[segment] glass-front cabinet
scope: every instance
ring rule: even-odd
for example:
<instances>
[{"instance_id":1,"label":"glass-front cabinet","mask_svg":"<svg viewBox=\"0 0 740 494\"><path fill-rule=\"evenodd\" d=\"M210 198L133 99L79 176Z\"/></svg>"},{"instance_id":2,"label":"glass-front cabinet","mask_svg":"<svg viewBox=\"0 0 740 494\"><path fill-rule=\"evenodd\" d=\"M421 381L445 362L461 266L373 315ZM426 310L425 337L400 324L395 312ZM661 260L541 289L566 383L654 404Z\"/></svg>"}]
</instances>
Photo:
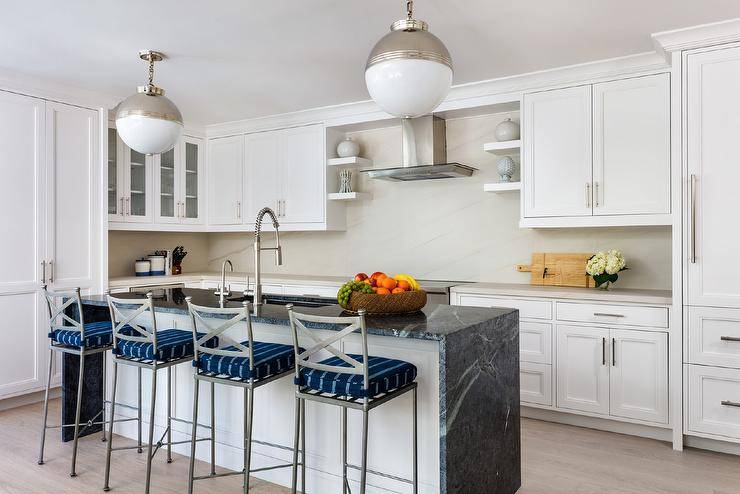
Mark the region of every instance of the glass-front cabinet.
<instances>
[{"instance_id":1,"label":"glass-front cabinet","mask_svg":"<svg viewBox=\"0 0 740 494\"><path fill-rule=\"evenodd\" d=\"M185 135L180 143L172 150L155 157L155 189L158 193L156 223L163 223L198 224L202 223L201 203L201 194L204 188L204 174L202 169L203 140Z\"/></svg>"},{"instance_id":2,"label":"glass-front cabinet","mask_svg":"<svg viewBox=\"0 0 740 494\"><path fill-rule=\"evenodd\" d=\"M132 150L126 146L118 136L115 128L108 128L108 179L107 184L109 221L117 223L130 222L151 222L152 216L150 192L151 182L152 158Z\"/></svg>"}]
</instances>

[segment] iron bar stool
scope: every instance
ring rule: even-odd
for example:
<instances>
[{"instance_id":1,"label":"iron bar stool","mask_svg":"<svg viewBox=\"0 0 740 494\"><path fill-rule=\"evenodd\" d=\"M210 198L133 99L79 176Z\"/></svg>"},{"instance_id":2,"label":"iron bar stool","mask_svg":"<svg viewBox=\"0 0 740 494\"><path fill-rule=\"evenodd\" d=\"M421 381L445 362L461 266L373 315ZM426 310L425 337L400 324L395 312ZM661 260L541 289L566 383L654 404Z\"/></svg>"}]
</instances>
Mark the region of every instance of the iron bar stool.
<instances>
[{"instance_id":1,"label":"iron bar stool","mask_svg":"<svg viewBox=\"0 0 740 494\"><path fill-rule=\"evenodd\" d=\"M251 448L253 442L291 451L293 448L252 439L254 399L254 390L290 374L294 368L294 350L292 345L254 341L253 336L249 303L244 301L241 308L215 308L193 305L191 297L187 297L194 345L194 392L188 493L192 494L195 480L236 475L244 475L243 492L249 493L249 473L292 467L293 463L272 466L255 469L251 468ZM215 383L244 388L244 407L243 470L239 472L228 472L216 474L212 467L210 475L195 476L195 464L199 387L200 381L211 382L212 396ZM239 342L229 337L225 332L233 328L231 335L242 329L234 327L243 321L246 339ZM211 410L212 430L215 430L213 406ZM212 437L212 455L216 440ZM306 490L303 483L302 491Z\"/></svg>"},{"instance_id":2,"label":"iron bar stool","mask_svg":"<svg viewBox=\"0 0 740 494\"><path fill-rule=\"evenodd\" d=\"M287 305L294 341L295 361L296 409L305 407L305 400L340 406L342 410L341 430L342 444L343 493L350 491L347 473L349 467L360 471L360 493L365 494L367 482L367 458L369 411L409 391L413 393L413 465L412 480L405 479L375 471L369 471L376 475L412 484L414 494L418 494L417 384L415 380L417 372L416 366L403 361L382 357L368 356L367 334L364 310L360 310L357 317L327 317L294 312L292 305ZM360 466L349 464L347 460L347 409L361 410L363 416L362 457ZM347 354L332 346L357 331L361 335L362 355ZM324 340L303 323L309 323L315 327L323 325L348 325ZM296 487L298 435L305 437L305 420L296 420L293 480L293 493ZM318 362L308 359L325 350L334 355ZM299 335L308 338L314 344L304 351L299 345Z\"/></svg>"},{"instance_id":3,"label":"iron bar stool","mask_svg":"<svg viewBox=\"0 0 740 494\"><path fill-rule=\"evenodd\" d=\"M39 465L44 465L44 454L46 430L74 427L73 443L70 476L76 477L76 462L79 437L86 429L95 425L102 425L102 440L106 441L105 400L105 371L106 367L105 354L103 358L103 406L99 412L84 424L80 423L81 410L84 387L84 367L86 357L107 351L112 348L112 325L110 321L102 321L85 324L79 287L72 290L55 291L49 290L45 284L43 290L49 317L49 361L43 411L43 419L38 460ZM55 426L48 426L48 407L55 352L79 356L79 371L77 387L77 396L74 423ZM67 310L76 307L78 320L68 314ZM137 419L116 419L115 422L122 422Z\"/></svg>"},{"instance_id":4,"label":"iron bar stool","mask_svg":"<svg viewBox=\"0 0 740 494\"><path fill-rule=\"evenodd\" d=\"M190 361L193 356L193 337L189 331L174 329L158 330L154 308L152 293L147 293L145 299L115 298L108 294L107 298L113 326L113 384L110 417L114 417L119 364L137 367L139 371L139 383L141 379L141 369L150 369L152 373L149 425L147 448L147 465L145 481L145 493L149 493L153 457L162 446L166 446L168 463L172 463L171 445L189 443L189 440L173 442L171 426L173 419L171 412L171 371L173 366ZM161 369L167 369L167 421L166 428L160 439L154 444L154 428L157 382L157 372ZM141 445L113 448L113 433L108 440L105 472L104 491L109 491L110 467L112 451L139 449ZM136 321L147 318L150 313L151 319L151 330ZM139 399L142 394L139 387Z\"/></svg>"}]
</instances>

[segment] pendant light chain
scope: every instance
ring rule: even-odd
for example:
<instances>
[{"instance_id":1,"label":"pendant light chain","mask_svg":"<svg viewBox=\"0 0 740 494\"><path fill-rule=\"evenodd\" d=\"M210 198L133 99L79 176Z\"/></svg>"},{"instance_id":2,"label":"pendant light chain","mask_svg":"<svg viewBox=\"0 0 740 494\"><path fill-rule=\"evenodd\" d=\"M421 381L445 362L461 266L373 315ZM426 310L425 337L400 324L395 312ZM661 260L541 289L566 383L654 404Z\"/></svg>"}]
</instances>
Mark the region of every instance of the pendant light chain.
<instances>
[{"instance_id":1,"label":"pendant light chain","mask_svg":"<svg viewBox=\"0 0 740 494\"><path fill-rule=\"evenodd\" d=\"M406 2L407 18L409 20L411 20L413 16L413 0L409 0Z\"/></svg>"},{"instance_id":2,"label":"pendant light chain","mask_svg":"<svg viewBox=\"0 0 740 494\"><path fill-rule=\"evenodd\" d=\"M149 86L153 86L154 70L154 57L150 55L149 60L149 83L148 81Z\"/></svg>"}]
</instances>

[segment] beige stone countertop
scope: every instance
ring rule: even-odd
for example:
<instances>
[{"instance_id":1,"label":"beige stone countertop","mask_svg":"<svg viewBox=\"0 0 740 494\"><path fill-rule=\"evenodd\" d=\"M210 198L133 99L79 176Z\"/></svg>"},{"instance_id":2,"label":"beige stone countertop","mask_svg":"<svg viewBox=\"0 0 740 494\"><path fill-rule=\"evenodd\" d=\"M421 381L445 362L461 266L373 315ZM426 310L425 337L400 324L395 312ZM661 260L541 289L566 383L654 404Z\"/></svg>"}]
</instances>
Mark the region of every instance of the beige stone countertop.
<instances>
[{"instance_id":1,"label":"beige stone countertop","mask_svg":"<svg viewBox=\"0 0 740 494\"><path fill-rule=\"evenodd\" d=\"M136 277L138 276L113 277L109 279L109 286L114 287L176 283L197 282L205 280L212 281L220 281L221 277L220 272L206 271L208 272L194 272L175 275ZM307 284L321 286L339 286L350 280L350 277L338 276L327 276L284 274L262 273L262 283L299 284ZM250 282L254 282L254 274L241 272L227 272L227 279L230 283L239 282L245 282L248 275Z\"/></svg>"},{"instance_id":2,"label":"beige stone countertop","mask_svg":"<svg viewBox=\"0 0 740 494\"><path fill-rule=\"evenodd\" d=\"M458 285L450 289L452 293L483 295L528 297L537 298L568 299L613 302L623 302L662 305L672 305L672 294L670 290L640 289L613 287L608 290L593 288L563 287L553 286L540 286L524 284L479 282Z\"/></svg>"}]
</instances>

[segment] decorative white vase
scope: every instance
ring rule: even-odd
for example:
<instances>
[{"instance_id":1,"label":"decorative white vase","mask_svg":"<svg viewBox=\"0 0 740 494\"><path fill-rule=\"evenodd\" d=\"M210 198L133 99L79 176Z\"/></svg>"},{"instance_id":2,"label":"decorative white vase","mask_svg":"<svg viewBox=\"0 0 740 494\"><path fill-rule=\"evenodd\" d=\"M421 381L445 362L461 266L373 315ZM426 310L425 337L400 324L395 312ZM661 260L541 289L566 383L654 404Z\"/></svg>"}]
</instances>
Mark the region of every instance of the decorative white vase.
<instances>
[{"instance_id":1,"label":"decorative white vase","mask_svg":"<svg viewBox=\"0 0 740 494\"><path fill-rule=\"evenodd\" d=\"M360 147L358 143L354 141L349 137L346 138L337 145L337 155L342 158L355 157L359 156Z\"/></svg>"},{"instance_id":2,"label":"decorative white vase","mask_svg":"<svg viewBox=\"0 0 740 494\"><path fill-rule=\"evenodd\" d=\"M508 156L504 156L497 160L497 170L500 176L500 182L510 182L513 176L516 172L516 162L512 158Z\"/></svg>"},{"instance_id":3,"label":"decorative white vase","mask_svg":"<svg viewBox=\"0 0 740 494\"><path fill-rule=\"evenodd\" d=\"M498 142L502 142L507 141L516 140L520 138L520 128L518 123L512 121L511 118L507 118L506 120L498 124L495 129L494 134Z\"/></svg>"}]
</instances>

